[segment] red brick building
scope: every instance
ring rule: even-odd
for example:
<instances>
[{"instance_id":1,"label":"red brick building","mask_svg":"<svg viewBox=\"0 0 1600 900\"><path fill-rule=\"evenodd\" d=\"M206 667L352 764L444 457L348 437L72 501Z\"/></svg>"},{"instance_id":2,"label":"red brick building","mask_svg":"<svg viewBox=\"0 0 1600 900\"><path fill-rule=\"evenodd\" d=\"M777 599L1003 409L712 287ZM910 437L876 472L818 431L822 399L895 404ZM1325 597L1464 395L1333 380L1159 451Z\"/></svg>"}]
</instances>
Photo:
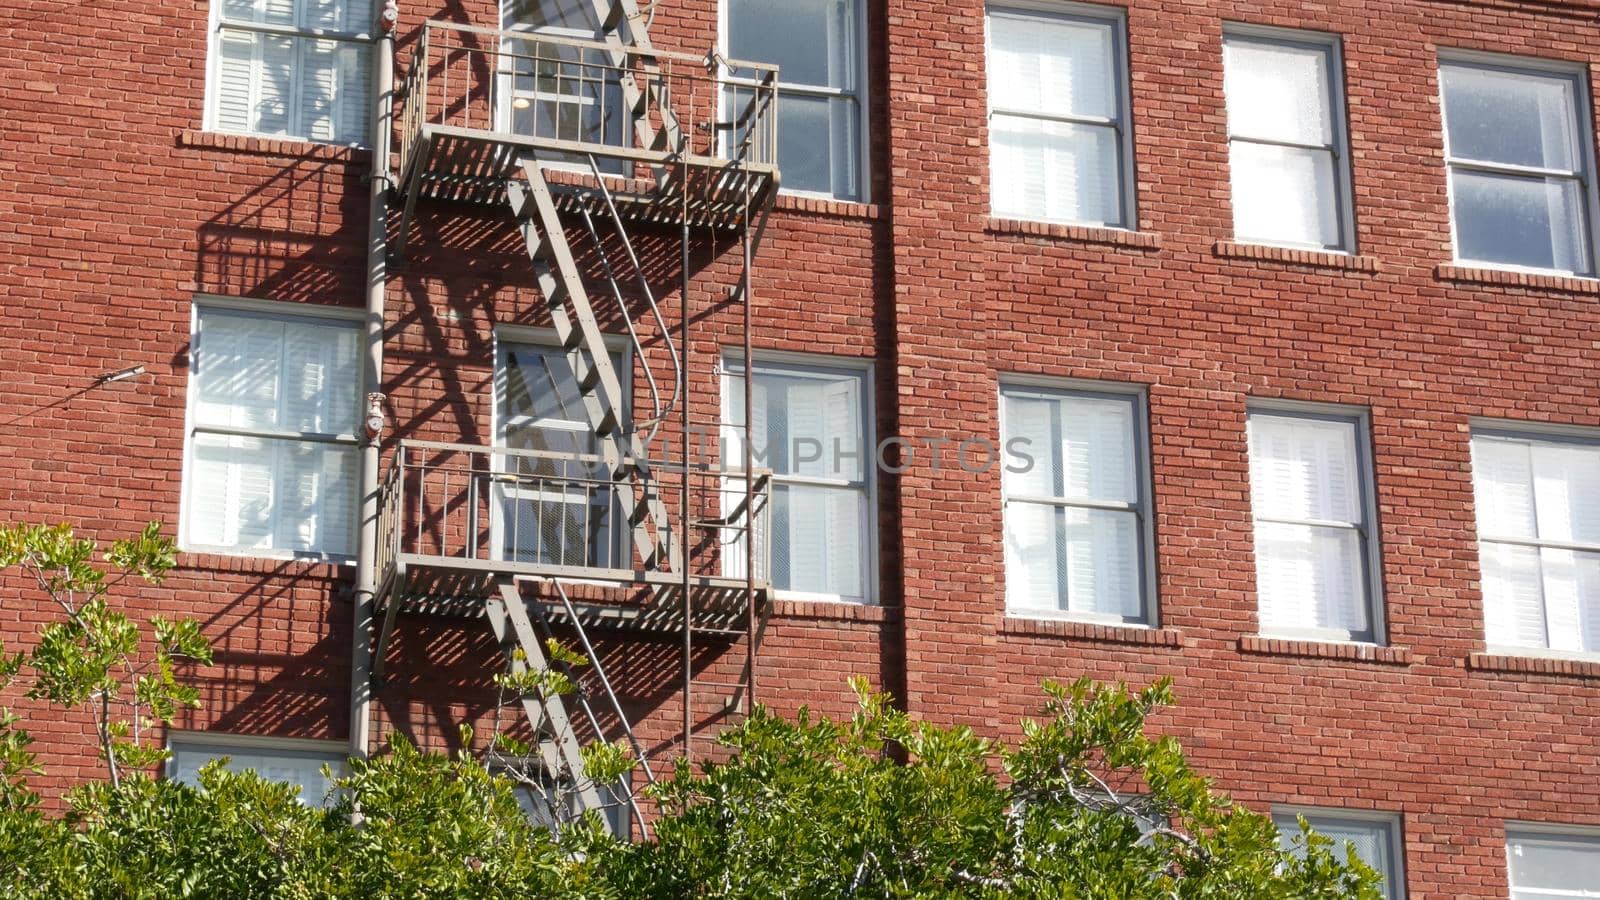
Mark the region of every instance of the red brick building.
<instances>
[{"instance_id":1,"label":"red brick building","mask_svg":"<svg viewBox=\"0 0 1600 900\"><path fill-rule=\"evenodd\" d=\"M500 660L493 630L444 601L495 602L439 582L386 605L381 594L404 525L408 551L518 574L597 570L567 590L587 610L641 608L642 571L682 572L735 592L746 576L727 523L703 527L685 563L668 553L682 523L670 460L658 467L656 531L639 538L616 492L504 451L624 449L666 407L650 455L669 455L684 412L740 453L744 421L776 443L758 540L756 698L781 709L849 710L848 674L866 674L920 716L1013 737L1045 678L1174 679L1181 704L1159 720L1226 791L1263 811L1305 811L1379 860L1397 897L1600 896L1600 287L1596 274L1595 104L1600 8L1581 2L1079 3L696 0L667 4L631 24L599 23L590 2L479 2L399 9L393 56L393 158L374 162L374 88L389 84L383 12L363 0L195 0L90 10L52 0L14 0L0 16L0 276L8 310L0 384L0 514L9 521L65 521L106 540L159 518L183 545L178 573L129 600L136 612L198 617L218 660L196 674L205 703L172 737L174 775L221 751L300 778L303 760L380 747L392 730L445 747L461 722L494 721ZM585 628L647 752L677 753L684 716L682 625ZM693 636L691 722L709 734L747 685L738 614L723 636ZM538 146L574 257L568 266L506 206L517 153ZM96 767L86 719L32 716L56 792ZM578 274L616 360L608 367L581 315L556 323L545 289ZM21 646L52 611L13 578L0 634ZM606 388L632 403L608 439L576 407ZM403 439L497 449L410 448L410 476L364 491L361 473L392 472ZM697 60L709 50L777 65L779 115L761 106L764 69ZM744 478L705 476L690 518L706 520ZM738 183L717 207L710 172L745 145ZM382 370L366 373L365 311L382 311ZM382 393L381 471L365 423L372 392ZM745 329L740 234L757 238ZM481 466L452 487L435 483L452 453ZM364 653L382 634L383 676L369 693ZM404 481L412 503L380 526L383 500ZM616 192L629 242L618 237L596 174ZM743 412L745 335L752 349L751 412ZM547 579L522 586L557 614ZM783 189L769 183L774 120ZM655 604L678 603L661 574ZM674 357L688 373L676 406Z\"/></svg>"}]
</instances>

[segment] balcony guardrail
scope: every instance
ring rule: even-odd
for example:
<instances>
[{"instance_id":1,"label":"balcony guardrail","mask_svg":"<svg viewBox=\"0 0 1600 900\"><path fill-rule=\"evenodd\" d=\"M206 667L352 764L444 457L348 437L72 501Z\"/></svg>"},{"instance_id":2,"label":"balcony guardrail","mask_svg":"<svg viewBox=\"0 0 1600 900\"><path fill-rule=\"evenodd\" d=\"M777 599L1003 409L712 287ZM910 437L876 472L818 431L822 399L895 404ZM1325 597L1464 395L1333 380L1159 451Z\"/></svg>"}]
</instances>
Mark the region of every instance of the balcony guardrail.
<instances>
[{"instance_id":1,"label":"balcony guardrail","mask_svg":"<svg viewBox=\"0 0 1600 900\"><path fill-rule=\"evenodd\" d=\"M777 70L775 66L654 50L648 52L531 30L506 31L431 20L424 25L405 77L400 172L409 172L425 128L456 130L459 134L538 147L559 162L564 154L581 163L588 154L609 159L616 174L629 174L627 163L648 164L689 157L706 164L738 160L755 167L777 166ZM678 125L681 146L642 146L634 121L635 110L642 110L653 134L661 134L667 116ZM638 107L625 100L628 93L638 98Z\"/></svg>"},{"instance_id":2,"label":"balcony guardrail","mask_svg":"<svg viewBox=\"0 0 1600 900\"><path fill-rule=\"evenodd\" d=\"M638 582L628 511L624 507L624 489L637 494L637 485L608 478L597 455L404 440L396 448L380 489L377 567L385 592L404 565L427 565L505 574L605 580L623 583ZM746 503L744 474L691 465L690 492L691 519L706 526L722 551L711 560L721 571L702 573L743 580L743 542L748 523L754 522L756 583L764 587L769 573L770 472L755 472L750 503ZM656 469L674 481L664 489L674 491L682 478L682 466Z\"/></svg>"}]
</instances>

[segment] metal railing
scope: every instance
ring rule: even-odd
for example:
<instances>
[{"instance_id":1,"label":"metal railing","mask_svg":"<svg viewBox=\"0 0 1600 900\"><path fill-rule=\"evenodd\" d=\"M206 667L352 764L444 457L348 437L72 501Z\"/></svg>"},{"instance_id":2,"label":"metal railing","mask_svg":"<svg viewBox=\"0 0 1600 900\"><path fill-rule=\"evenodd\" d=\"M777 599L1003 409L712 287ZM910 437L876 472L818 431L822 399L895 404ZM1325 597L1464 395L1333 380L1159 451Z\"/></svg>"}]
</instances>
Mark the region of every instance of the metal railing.
<instances>
[{"instance_id":1,"label":"metal railing","mask_svg":"<svg viewBox=\"0 0 1600 900\"><path fill-rule=\"evenodd\" d=\"M504 31L432 20L424 24L405 77L400 171L408 171L424 126L445 126L480 133L485 139L523 139L549 150L555 160L569 153L580 163L584 153L639 163L658 162L679 154L713 160L741 160L754 167L777 164L777 67L659 50L643 52L628 47L530 30ZM679 129L681 146L643 147L634 121L641 112L655 135L671 120Z\"/></svg>"},{"instance_id":2,"label":"metal railing","mask_svg":"<svg viewBox=\"0 0 1600 900\"><path fill-rule=\"evenodd\" d=\"M485 571L628 580L637 567L628 502L638 502L639 485L610 478L599 455L418 441L400 441L380 488L377 560L380 582L388 583L402 559L424 564L433 561ZM738 546L738 558L705 558L710 573L743 576L743 535L754 530L757 584L767 581L770 479L764 471L753 479L753 496L746 499L744 475L691 465L690 504L699 514L695 521L713 523L719 548ZM668 481L659 490L676 491L683 480L682 465L657 467L655 478Z\"/></svg>"}]
</instances>

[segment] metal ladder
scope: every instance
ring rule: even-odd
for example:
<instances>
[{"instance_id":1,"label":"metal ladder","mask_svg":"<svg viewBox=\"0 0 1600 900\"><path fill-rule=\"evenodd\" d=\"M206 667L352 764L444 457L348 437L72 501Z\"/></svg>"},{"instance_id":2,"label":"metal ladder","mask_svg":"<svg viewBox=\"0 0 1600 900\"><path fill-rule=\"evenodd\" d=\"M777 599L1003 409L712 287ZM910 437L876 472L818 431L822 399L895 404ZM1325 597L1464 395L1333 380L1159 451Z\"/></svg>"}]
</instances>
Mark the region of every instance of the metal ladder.
<instances>
[{"instance_id":1,"label":"metal ladder","mask_svg":"<svg viewBox=\"0 0 1600 900\"><path fill-rule=\"evenodd\" d=\"M669 523L668 513L646 459L645 447L626 416L626 398L564 229L554 197L538 160L529 158L519 162L525 181L510 180L507 186L508 202L519 225L560 345L573 372L606 474L613 482L636 548L641 570L680 571L683 561Z\"/></svg>"},{"instance_id":2,"label":"metal ladder","mask_svg":"<svg viewBox=\"0 0 1600 900\"><path fill-rule=\"evenodd\" d=\"M622 71L620 85L625 105L629 112L638 146L652 150L672 150L678 148L682 139L681 126L671 108L670 98L663 96L660 73L647 32L646 18L634 0L589 0L599 24L600 38L607 46L610 64ZM630 58L639 60L639 72L645 76L641 85L628 64ZM650 110L655 109L662 125L659 131L650 120ZM627 26L627 40L622 33L624 22Z\"/></svg>"}]
</instances>

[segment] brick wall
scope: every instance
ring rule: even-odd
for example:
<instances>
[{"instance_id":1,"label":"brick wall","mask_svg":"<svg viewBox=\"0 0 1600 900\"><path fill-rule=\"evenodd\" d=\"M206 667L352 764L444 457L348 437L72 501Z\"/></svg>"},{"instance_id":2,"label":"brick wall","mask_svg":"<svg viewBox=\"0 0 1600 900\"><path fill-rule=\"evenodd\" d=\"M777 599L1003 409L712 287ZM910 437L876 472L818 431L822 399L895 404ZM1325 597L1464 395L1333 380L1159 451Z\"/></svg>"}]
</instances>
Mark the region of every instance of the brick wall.
<instances>
[{"instance_id":1,"label":"brick wall","mask_svg":"<svg viewBox=\"0 0 1600 900\"><path fill-rule=\"evenodd\" d=\"M990 218L981 2L875 1L870 10L871 205L780 201L756 266L757 347L873 360L878 434L921 442L996 433L999 378L1032 375L1136 383L1148 388L1160 630L1041 626L1005 618L998 473L919 465L879 480L880 610L780 604L761 649L762 698L782 709L849 710L845 675L858 672L895 691L916 714L1014 737L1044 678L1175 679L1181 705L1158 720L1225 789L1257 807L1283 802L1402 813L1409 896L1505 896L1504 819L1600 825L1600 681L1589 671L1510 671L1469 661L1485 650L1469 464L1468 419L1478 416L1600 426L1595 283L1546 279L1523 284L1452 267L1435 62L1439 48L1467 48L1588 62L1595 54L1596 9L1569 3L1127 3L1138 235L1029 225ZM0 15L0 276L7 312L0 384L0 518L68 522L107 539L157 517L176 529L182 468L187 348L196 293L354 306L362 304L366 153L203 133L207 3L136 0L99 19L58 0L17 0ZM1357 404L1371 410L1388 652L1353 660L1324 647L1258 641L1243 416L1253 397ZM1225 20L1328 31L1342 35L1359 258L1255 252L1232 245L1220 46ZM185 727L342 740L347 732L351 568L187 553L179 573L130 600L136 612L195 615L218 647L218 665L198 674L206 702ZM408 262L390 284L386 383L394 437L489 440L494 325L540 323L528 265L506 215L433 205L418 214ZM480 626L419 618L401 622L375 726L447 746L458 722L491 717L493 644ZM679 722L674 645L613 639L601 647L649 744L666 745ZM726 303L735 256L696 241L696 418L716 417L714 356L739 342L740 311ZM94 770L86 720L34 714L55 791ZM652 33L658 44L699 52L715 37L714 3L664 3ZM20 647L51 611L17 579L1 576L0 635ZM478 2L439 15L492 25L493 4ZM95 374L143 363L143 378L94 388ZM670 270L660 286L672 321L681 305ZM676 252L673 233L641 236L658 254ZM406 35L434 9L403 7Z\"/></svg>"}]
</instances>

